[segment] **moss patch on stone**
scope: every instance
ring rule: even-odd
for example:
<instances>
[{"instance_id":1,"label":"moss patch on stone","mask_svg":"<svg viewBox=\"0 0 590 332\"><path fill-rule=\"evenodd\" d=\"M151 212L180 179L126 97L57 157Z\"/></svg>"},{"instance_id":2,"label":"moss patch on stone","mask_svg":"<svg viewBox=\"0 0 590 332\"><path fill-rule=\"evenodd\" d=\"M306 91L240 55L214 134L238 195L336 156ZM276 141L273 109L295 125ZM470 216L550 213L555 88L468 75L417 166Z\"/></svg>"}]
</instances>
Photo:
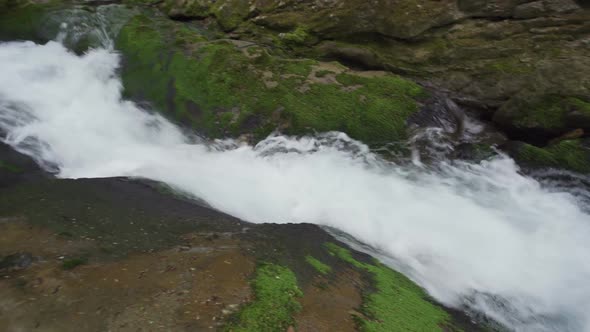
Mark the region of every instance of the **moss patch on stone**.
<instances>
[{"instance_id":1,"label":"moss patch on stone","mask_svg":"<svg viewBox=\"0 0 590 332\"><path fill-rule=\"evenodd\" d=\"M215 2L211 10L213 14L217 19L220 26L226 31L230 31L236 28L245 20L249 13L249 2L241 0L228 0L224 3L221 1Z\"/></svg>"},{"instance_id":2,"label":"moss patch on stone","mask_svg":"<svg viewBox=\"0 0 590 332\"><path fill-rule=\"evenodd\" d=\"M330 266L325 264L314 257L308 254L305 258L306 262L310 264L312 266L320 273L324 275L330 274L329 273L333 270Z\"/></svg>"},{"instance_id":3,"label":"moss patch on stone","mask_svg":"<svg viewBox=\"0 0 590 332\"><path fill-rule=\"evenodd\" d=\"M360 328L364 331L449 331L457 330L450 324L451 318L447 312L430 301L428 296L422 289L400 273L395 271L376 261L372 264L361 262L355 259L350 251L332 243L327 243L326 248L332 254L359 269L368 272L373 276L375 291L365 295L364 303L362 309L367 318L359 319Z\"/></svg>"},{"instance_id":4,"label":"moss patch on stone","mask_svg":"<svg viewBox=\"0 0 590 332\"><path fill-rule=\"evenodd\" d=\"M291 316L301 309L299 303L296 299L302 296L302 292L298 288L296 276L290 269L279 265L271 264L264 264L257 268L255 278L252 283L255 294L255 300L247 305L236 315L236 322L230 322L226 327L225 331L286 331L288 327L294 324L294 320Z\"/></svg>"},{"instance_id":5,"label":"moss patch on stone","mask_svg":"<svg viewBox=\"0 0 590 332\"><path fill-rule=\"evenodd\" d=\"M301 134L317 131L344 131L354 138L373 144L390 142L405 139L405 119L418 109L416 100L424 95L423 90L414 83L394 75L375 77L363 77L348 73L338 74L338 83L320 84L307 79L317 61L305 59L294 60L271 55L262 47L227 41L205 41L196 31L182 34L182 43L178 42L178 31L182 31L182 23L159 23L155 20L140 15L130 21L122 30L116 44L126 57L123 80L127 95L152 101L158 110L163 110L181 122L190 124L212 137L235 136L245 133L253 133L257 139L263 138L277 128L288 134Z\"/></svg>"},{"instance_id":6,"label":"moss patch on stone","mask_svg":"<svg viewBox=\"0 0 590 332\"><path fill-rule=\"evenodd\" d=\"M525 64L521 63L518 59L511 58L507 59L500 59L492 61L487 64L487 69L492 72L496 72L510 75L513 74L526 74L532 71L531 67Z\"/></svg>"},{"instance_id":7,"label":"moss patch on stone","mask_svg":"<svg viewBox=\"0 0 590 332\"><path fill-rule=\"evenodd\" d=\"M590 103L575 97L570 97L566 99L566 101L567 105L572 109L579 112L583 113L585 115L590 116Z\"/></svg>"},{"instance_id":8,"label":"moss patch on stone","mask_svg":"<svg viewBox=\"0 0 590 332\"><path fill-rule=\"evenodd\" d=\"M292 31L287 33L283 33L279 35L284 44L289 45L301 45L306 43L311 38L306 28L302 26L299 26Z\"/></svg>"},{"instance_id":9,"label":"moss patch on stone","mask_svg":"<svg viewBox=\"0 0 590 332\"><path fill-rule=\"evenodd\" d=\"M545 98L538 103L530 105L522 110L522 116L514 122L516 126L530 127L535 126L540 126L546 128L558 126L563 126L565 120L564 118L566 110L561 103L561 98L554 96L550 96Z\"/></svg>"},{"instance_id":10,"label":"moss patch on stone","mask_svg":"<svg viewBox=\"0 0 590 332\"><path fill-rule=\"evenodd\" d=\"M506 127L518 129L531 129L540 130L556 136L568 130L575 129L577 124L567 120L575 112L579 118L585 119L590 116L590 103L584 101L576 97L555 95L545 95L540 97L534 97L530 98L526 96L516 97L505 104L494 116L494 121L499 124Z\"/></svg>"},{"instance_id":11,"label":"moss patch on stone","mask_svg":"<svg viewBox=\"0 0 590 332\"><path fill-rule=\"evenodd\" d=\"M581 140L564 140L544 148L540 148L535 146L524 143L520 143L518 147L512 151L512 155L517 161L525 166L535 168L542 167L563 168L582 173L590 173L590 148L583 145Z\"/></svg>"}]
</instances>

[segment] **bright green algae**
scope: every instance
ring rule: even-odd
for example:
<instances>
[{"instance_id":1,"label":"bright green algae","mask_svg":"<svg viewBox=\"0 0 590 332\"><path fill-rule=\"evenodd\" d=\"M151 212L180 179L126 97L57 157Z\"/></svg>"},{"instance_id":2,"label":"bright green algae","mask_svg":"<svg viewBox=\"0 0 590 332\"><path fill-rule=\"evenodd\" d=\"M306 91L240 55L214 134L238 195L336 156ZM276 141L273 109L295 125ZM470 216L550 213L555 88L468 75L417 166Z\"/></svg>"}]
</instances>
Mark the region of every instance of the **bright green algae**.
<instances>
[{"instance_id":1,"label":"bright green algae","mask_svg":"<svg viewBox=\"0 0 590 332\"><path fill-rule=\"evenodd\" d=\"M255 293L255 300L247 305L239 312L235 323L229 323L226 327L226 331L242 331L246 332L271 331L286 331L288 327L294 324L294 320L291 316L301 309L300 303L296 300L303 295L299 289L297 283L297 279L294 273L289 269L280 265L270 264L264 264L257 268L255 278L251 284Z\"/></svg>"},{"instance_id":2,"label":"bright green algae","mask_svg":"<svg viewBox=\"0 0 590 332\"><path fill-rule=\"evenodd\" d=\"M333 270L330 266L325 264L311 255L307 255L305 258L306 262L310 264L313 267L320 273L324 275L330 274L329 273Z\"/></svg>"},{"instance_id":3,"label":"bright green algae","mask_svg":"<svg viewBox=\"0 0 590 332\"><path fill-rule=\"evenodd\" d=\"M349 250L328 242L325 247L332 254L359 269L368 272L373 276L375 291L365 295L362 309L367 318L358 320L362 331L402 332L411 331L452 331L456 330L450 323L451 318L445 310L431 302L427 294L418 286L400 273L395 271L376 261L372 264L364 263L354 259Z\"/></svg>"}]
</instances>

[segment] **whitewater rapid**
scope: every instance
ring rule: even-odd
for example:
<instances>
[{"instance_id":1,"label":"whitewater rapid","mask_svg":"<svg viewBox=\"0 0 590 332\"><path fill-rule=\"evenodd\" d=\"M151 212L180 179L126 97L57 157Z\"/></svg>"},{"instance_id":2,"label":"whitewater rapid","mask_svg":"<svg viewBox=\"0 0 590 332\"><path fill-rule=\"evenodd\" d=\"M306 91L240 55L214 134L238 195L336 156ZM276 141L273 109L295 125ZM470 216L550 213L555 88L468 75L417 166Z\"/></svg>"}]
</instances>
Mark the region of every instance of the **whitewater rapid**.
<instances>
[{"instance_id":1,"label":"whitewater rapid","mask_svg":"<svg viewBox=\"0 0 590 332\"><path fill-rule=\"evenodd\" d=\"M590 331L590 216L584 213L577 198L566 192L543 187L534 179L521 175L511 158L501 157L476 164L464 163L442 164L436 172L418 168L398 166L371 153L367 147L341 133L329 133L315 137L294 138L281 136L270 137L255 147L230 141L212 145L201 143L158 115L143 110L121 97L122 85L117 73L120 58L116 52L98 48L78 57L56 42L40 45L29 42L0 43L0 130L5 134L4 141L64 178L127 176L155 179L204 200L213 207L248 221L259 223L307 222L336 228L376 248L438 300L448 305L481 311L513 329L523 331Z\"/></svg>"}]
</instances>

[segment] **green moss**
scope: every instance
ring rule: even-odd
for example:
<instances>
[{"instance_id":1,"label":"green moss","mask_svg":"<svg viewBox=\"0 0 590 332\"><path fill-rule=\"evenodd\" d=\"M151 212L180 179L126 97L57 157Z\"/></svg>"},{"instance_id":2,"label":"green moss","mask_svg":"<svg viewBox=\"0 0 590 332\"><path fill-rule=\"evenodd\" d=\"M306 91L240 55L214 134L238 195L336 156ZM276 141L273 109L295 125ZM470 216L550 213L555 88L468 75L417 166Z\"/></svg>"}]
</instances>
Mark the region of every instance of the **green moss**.
<instances>
[{"instance_id":1,"label":"green moss","mask_svg":"<svg viewBox=\"0 0 590 332\"><path fill-rule=\"evenodd\" d=\"M427 40L420 45L429 52L431 61L440 62L441 58L443 58L446 52L448 52L449 46L449 41L444 38L433 38L435 39Z\"/></svg>"},{"instance_id":2,"label":"green moss","mask_svg":"<svg viewBox=\"0 0 590 332\"><path fill-rule=\"evenodd\" d=\"M79 257L81 258L76 258L64 259L64 260L62 264L62 268L65 270L70 270L75 268L81 265L87 264L88 260L86 257Z\"/></svg>"},{"instance_id":3,"label":"green moss","mask_svg":"<svg viewBox=\"0 0 590 332\"><path fill-rule=\"evenodd\" d=\"M250 4L248 1L238 0L226 0L224 1L217 1L211 11L216 17L219 24L223 30L228 31L234 30L236 28L248 17Z\"/></svg>"},{"instance_id":4,"label":"green moss","mask_svg":"<svg viewBox=\"0 0 590 332\"><path fill-rule=\"evenodd\" d=\"M545 148L541 148L523 143L513 155L516 160L526 166L533 167L546 167L563 168L583 173L590 173L590 149L582 145L580 140L564 140Z\"/></svg>"},{"instance_id":5,"label":"green moss","mask_svg":"<svg viewBox=\"0 0 590 332\"><path fill-rule=\"evenodd\" d=\"M324 275L325 275L329 274L332 270L333 269L329 266L323 263L317 259L310 255L307 255L305 258L308 263L312 266L320 273Z\"/></svg>"},{"instance_id":6,"label":"green moss","mask_svg":"<svg viewBox=\"0 0 590 332\"><path fill-rule=\"evenodd\" d=\"M515 129L531 129L542 130L551 134L555 137L564 133L573 126L574 129L577 124L571 122L570 116L576 111L576 116L590 117L590 103L575 97L548 94L543 96L531 95L524 95L514 98L503 105L494 115L494 121L502 125Z\"/></svg>"},{"instance_id":7,"label":"green moss","mask_svg":"<svg viewBox=\"0 0 590 332\"><path fill-rule=\"evenodd\" d=\"M226 331L286 331L288 327L295 323L291 315L300 310L300 305L296 298L302 296L302 292L298 289L296 275L287 268L278 265L270 264L266 264L261 266L257 269L255 278L252 284L255 294L255 300L244 307L237 315L237 322L228 324Z\"/></svg>"},{"instance_id":8,"label":"green moss","mask_svg":"<svg viewBox=\"0 0 590 332\"><path fill-rule=\"evenodd\" d=\"M192 29L187 26L183 25L179 25L175 30L175 46L186 48L184 47L190 47L201 42L205 42L207 40L206 37L202 36L199 31Z\"/></svg>"},{"instance_id":9,"label":"green moss","mask_svg":"<svg viewBox=\"0 0 590 332\"><path fill-rule=\"evenodd\" d=\"M529 164L539 165L539 166L543 165L547 167L554 167L558 165L558 161L555 158L552 153L542 148L536 147L532 145L527 144L523 144L518 153L516 157L517 160Z\"/></svg>"},{"instance_id":10,"label":"green moss","mask_svg":"<svg viewBox=\"0 0 590 332\"><path fill-rule=\"evenodd\" d=\"M491 62L487 65L487 69L492 72L498 72L506 74L525 74L530 73L534 71L534 67L523 63L517 59L509 58L507 59L499 59Z\"/></svg>"},{"instance_id":11,"label":"green moss","mask_svg":"<svg viewBox=\"0 0 590 332\"><path fill-rule=\"evenodd\" d=\"M279 126L288 134L300 134L316 131L340 130L371 145L405 139L405 119L417 109L416 99L422 97L423 91L418 85L394 75L371 78L342 74L337 77L342 84L316 84L306 81L316 60L292 60L269 55L266 51L252 53L244 52L228 42L205 42L198 38L187 47L185 41L192 32L169 33L180 29L175 26L161 26L142 16L134 19L123 28L116 45L125 55L128 61L123 74L123 81L127 95L149 100L159 109L182 122L189 124L211 136L235 135L255 132L259 140ZM232 109L238 110L235 121L229 121L229 115L219 115ZM273 116L281 108L280 120Z\"/></svg>"},{"instance_id":12,"label":"green moss","mask_svg":"<svg viewBox=\"0 0 590 332\"><path fill-rule=\"evenodd\" d=\"M302 77L307 77L310 73L312 68L311 67L317 63L316 61L307 59L299 60L284 60L282 61L276 58L270 63L274 63L274 69L279 73L289 75L297 75Z\"/></svg>"},{"instance_id":13,"label":"green moss","mask_svg":"<svg viewBox=\"0 0 590 332\"><path fill-rule=\"evenodd\" d=\"M159 109L164 110L166 105L165 92L167 89L169 78L161 63L153 62L153 59L157 59L161 56L168 56L162 52L165 45L161 36L152 25L152 21L143 16L135 16L120 32L117 42L118 46L125 51L127 64L125 73L123 77L123 81L126 91L133 91L140 95L147 96Z\"/></svg>"},{"instance_id":14,"label":"green moss","mask_svg":"<svg viewBox=\"0 0 590 332\"><path fill-rule=\"evenodd\" d=\"M296 27L293 31L286 33L280 34L280 37L286 45L299 45L304 44L311 39L306 27L301 26Z\"/></svg>"},{"instance_id":15,"label":"green moss","mask_svg":"<svg viewBox=\"0 0 590 332\"><path fill-rule=\"evenodd\" d=\"M0 11L0 40L26 40L39 40L39 31L43 16L49 7L42 5L27 5L19 8L8 8L4 11ZM4 5L17 6L12 2L8 2Z\"/></svg>"},{"instance_id":16,"label":"green moss","mask_svg":"<svg viewBox=\"0 0 590 332\"><path fill-rule=\"evenodd\" d=\"M570 109L580 112L586 115L590 116L590 103L574 97L568 97L570 98L566 98L566 102Z\"/></svg>"},{"instance_id":17,"label":"green moss","mask_svg":"<svg viewBox=\"0 0 590 332\"><path fill-rule=\"evenodd\" d=\"M316 77L321 78L326 76L330 74L334 74L335 73L329 70L319 70L321 71L317 71L315 74Z\"/></svg>"},{"instance_id":18,"label":"green moss","mask_svg":"<svg viewBox=\"0 0 590 332\"><path fill-rule=\"evenodd\" d=\"M518 117L514 122L515 125L521 127L535 127L552 128L565 126L565 115L567 111L562 102L564 100L558 96L546 96L539 101L532 104L526 104L519 107L518 112L519 112Z\"/></svg>"},{"instance_id":19,"label":"green moss","mask_svg":"<svg viewBox=\"0 0 590 332\"><path fill-rule=\"evenodd\" d=\"M327 243L326 247L329 252L357 268L371 273L374 280L375 291L364 296L363 311L368 318L359 320L361 331L385 331L389 332L398 331L451 331L456 329L450 323L450 315L444 310L431 302L427 294L419 287L406 277L376 261L372 264L364 263L353 258L349 250L338 246L332 243Z\"/></svg>"}]
</instances>

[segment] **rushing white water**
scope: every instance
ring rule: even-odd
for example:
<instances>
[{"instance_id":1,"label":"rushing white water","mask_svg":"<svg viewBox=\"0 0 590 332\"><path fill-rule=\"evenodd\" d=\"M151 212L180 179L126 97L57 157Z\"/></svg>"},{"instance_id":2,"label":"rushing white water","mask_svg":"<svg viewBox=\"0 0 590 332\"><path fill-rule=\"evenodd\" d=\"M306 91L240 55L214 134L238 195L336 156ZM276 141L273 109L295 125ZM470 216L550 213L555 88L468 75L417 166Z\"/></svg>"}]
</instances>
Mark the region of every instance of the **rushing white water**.
<instances>
[{"instance_id":1,"label":"rushing white water","mask_svg":"<svg viewBox=\"0 0 590 332\"><path fill-rule=\"evenodd\" d=\"M159 180L205 200L214 207L251 222L308 222L337 228L393 257L398 266L443 303L482 311L515 330L530 331L590 331L590 217L581 210L575 197L565 192L545 189L533 179L520 175L513 161L505 157L476 164L444 165L436 172L397 166L370 153L366 146L336 132L312 138L271 137L256 147L235 144L232 149L216 149L192 140L160 116L143 111L134 104L121 99L121 84L116 74L119 58L116 53L101 49L93 50L83 56L76 56L54 41L41 46L30 42L0 43L0 130L6 133L5 141L48 167L56 168L60 177L74 178L85 177L136 176Z\"/></svg>"}]
</instances>

